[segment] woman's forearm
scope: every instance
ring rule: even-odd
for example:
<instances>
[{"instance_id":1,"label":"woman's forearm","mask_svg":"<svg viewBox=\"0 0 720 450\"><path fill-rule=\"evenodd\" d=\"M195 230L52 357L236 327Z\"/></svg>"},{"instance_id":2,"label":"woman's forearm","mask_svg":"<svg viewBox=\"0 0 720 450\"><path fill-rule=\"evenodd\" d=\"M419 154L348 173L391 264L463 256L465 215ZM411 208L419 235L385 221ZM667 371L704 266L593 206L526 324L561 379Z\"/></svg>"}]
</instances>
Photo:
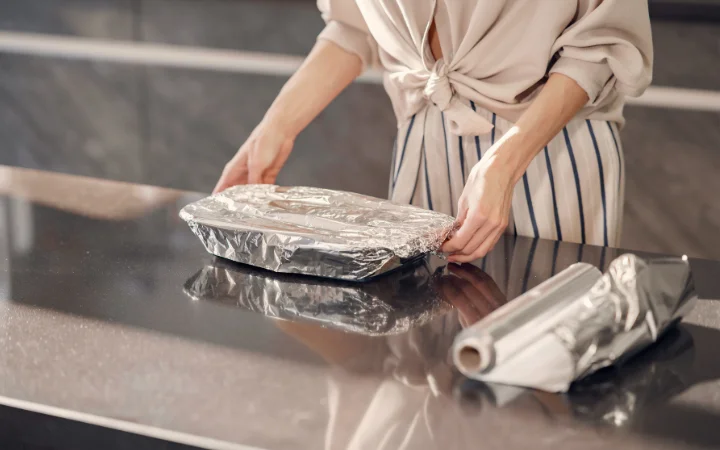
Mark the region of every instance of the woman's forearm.
<instances>
[{"instance_id":1,"label":"woman's forearm","mask_svg":"<svg viewBox=\"0 0 720 450\"><path fill-rule=\"evenodd\" d=\"M535 156L556 136L588 101L588 97L585 91L572 79L559 73L553 73L536 98L516 123L485 156L488 164L505 169L511 174L513 182L517 182L525 172Z\"/></svg>"},{"instance_id":2,"label":"woman's forearm","mask_svg":"<svg viewBox=\"0 0 720 450\"><path fill-rule=\"evenodd\" d=\"M443 245L442 251L450 253L449 260L453 262L468 262L486 255L494 246L507 227L512 201L514 187L539 151L551 141L588 101L588 95L574 80L559 73L551 76L537 97L512 128L501 137L472 169L458 204L458 216L461 226L454 236Z\"/></svg>"},{"instance_id":3,"label":"woman's forearm","mask_svg":"<svg viewBox=\"0 0 720 450\"><path fill-rule=\"evenodd\" d=\"M290 155L297 135L346 87L361 73L363 64L360 57L343 49L334 43L320 39L302 65L285 85L263 118L230 161L225 166L212 193L217 193L236 185L249 183L254 184L274 184L280 171Z\"/></svg>"},{"instance_id":4,"label":"woman's forearm","mask_svg":"<svg viewBox=\"0 0 720 450\"><path fill-rule=\"evenodd\" d=\"M300 68L287 82L266 114L264 119L283 129L288 134L294 136L298 134L344 89L356 78L362 73L362 63L359 57L326 40L319 40Z\"/></svg>"}]
</instances>

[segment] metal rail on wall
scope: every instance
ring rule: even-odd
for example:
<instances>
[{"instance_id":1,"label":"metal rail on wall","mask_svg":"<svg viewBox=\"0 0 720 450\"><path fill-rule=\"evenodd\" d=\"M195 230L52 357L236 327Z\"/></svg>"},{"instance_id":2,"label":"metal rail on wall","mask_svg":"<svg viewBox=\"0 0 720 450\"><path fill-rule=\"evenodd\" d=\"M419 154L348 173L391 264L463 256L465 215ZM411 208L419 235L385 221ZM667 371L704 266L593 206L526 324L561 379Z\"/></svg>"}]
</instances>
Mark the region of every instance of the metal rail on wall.
<instances>
[{"instance_id":1,"label":"metal rail on wall","mask_svg":"<svg viewBox=\"0 0 720 450\"><path fill-rule=\"evenodd\" d=\"M270 53L182 46L142 42L94 39L44 34L13 32L0 32L0 52L27 55L145 65L277 76L289 76L297 70L304 58L299 56ZM628 104L665 108L720 112L720 91L689 89L671 87L651 86L641 97L628 99ZM371 83L382 83L382 74L377 71L368 71L359 78L358 82Z\"/></svg>"}]
</instances>

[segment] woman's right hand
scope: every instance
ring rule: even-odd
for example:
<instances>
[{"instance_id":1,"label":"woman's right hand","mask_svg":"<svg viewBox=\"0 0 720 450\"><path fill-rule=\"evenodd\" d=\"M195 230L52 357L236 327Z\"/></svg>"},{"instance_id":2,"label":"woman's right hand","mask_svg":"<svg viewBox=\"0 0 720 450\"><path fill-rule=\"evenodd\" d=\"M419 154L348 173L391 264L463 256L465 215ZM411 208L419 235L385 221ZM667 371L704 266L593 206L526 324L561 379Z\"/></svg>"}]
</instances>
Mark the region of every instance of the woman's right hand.
<instances>
[{"instance_id":1,"label":"woman's right hand","mask_svg":"<svg viewBox=\"0 0 720 450\"><path fill-rule=\"evenodd\" d=\"M284 127L265 119L257 126L246 141L240 148L234 157L227 163L215 188L213 194L220 192L232 186L243 184L274 184L278 174L288 157L293 147L295 137L284 131Z\"/></svg>"},{"instance_id":2,"label":"woman's right hand","mask_svg":"<svg viewBox=\"0 0 720 450\"><path fill-rule=\"evenodd\" d=\"M244 184L274 184L278 174L290 154L296 136L347 86L361 73L363 66L360 57L325 39L319 39L307 59L285 85L263 119L237 153L226 165L213 193L217 193L235 185Z\"/></svg>"}]
</instances>

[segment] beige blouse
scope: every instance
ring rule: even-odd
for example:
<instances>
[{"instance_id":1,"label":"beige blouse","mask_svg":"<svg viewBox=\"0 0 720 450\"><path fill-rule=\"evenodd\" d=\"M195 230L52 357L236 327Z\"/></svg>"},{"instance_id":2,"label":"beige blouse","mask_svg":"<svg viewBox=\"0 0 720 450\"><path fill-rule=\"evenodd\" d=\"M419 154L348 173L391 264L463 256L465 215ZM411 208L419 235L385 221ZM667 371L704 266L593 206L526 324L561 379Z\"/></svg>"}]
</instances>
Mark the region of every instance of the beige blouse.
<instances>
[{"instance_id":1,"label":"beige blouse","mask_svg":"<svg viewBox=\"0 0 720 450\"><path fill-rule=\"evenodd\" d=\"M538 92L550 73L561 73L575 80L587 93L590 100L580 113L582 117L623 123L624 95L639 96L651 82L653 53L647 0L318 0L318 5L327 24L320 36L359 56L366 66L378 65L384 69L384 83L399 122L405 121L431 102L444 111L451 124L450 131L458 135L475 135L488 133L493 125L473 112L470 101L511 121L516 121ZM434 17L443 57L435 62L429 47L428 31Z\"/></svg>"}]
</instances>

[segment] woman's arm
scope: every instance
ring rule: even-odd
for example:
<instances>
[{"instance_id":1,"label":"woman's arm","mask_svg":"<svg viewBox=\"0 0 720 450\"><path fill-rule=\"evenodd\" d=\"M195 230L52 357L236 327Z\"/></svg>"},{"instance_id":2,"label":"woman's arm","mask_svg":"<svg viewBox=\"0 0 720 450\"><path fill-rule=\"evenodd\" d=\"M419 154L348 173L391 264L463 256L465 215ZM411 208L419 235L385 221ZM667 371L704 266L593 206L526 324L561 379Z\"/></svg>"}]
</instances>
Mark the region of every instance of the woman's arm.
<instances>
[{"instance_id":1,"label":"woman's arm","mask_svg":"<svg viewBox=\"0 0 720 450\"><path fill-rule=\"evenodd\" d=\"M456 236L446 243L444 250L455 254L450 260L468 261L485 255L494 245L504 231L508 220L514 186L535 156L569 121L584 105L599 106L615 91L631 96L639 96L651 81L653 54L651 31L647 0L577 0L577 18L556 41L550 54L560 56L550 69L550 77L533 103L516 124L474 168L461 198L459 207L461 227Z\"/></svg>"},{"instance_id":2,"label":"woman's arm","mask_svg":"<svg viewBox=\"0 0 720 450\"><path fill-rule=\"evenodd\" d=\"M536 98L512 128L495 144L472 170L459 201L458 217L461 227L453 237L441 249L450 254L449 260L453 262L467 262L485 256L493 247L507 227L514 187L526 170L535 156L557 135L588 101L588 94L574 80L560 73L552 73Z\"/></svg>"},{"instance_id":3,"label":"woman's arm","mask_svg":"<svg viewBox=\"0 0 720 450\"><path fill-rule=\"evenodd\" d=\"M585 90L580 87L574 80L562 74L552 74L538 96L516 123L514 127L499 141L504 144L490 149L487 155L488 163L511 174L513 184L517 182L525 172L536 155L560 132L588 101L588 97Z\"/></svg>"},{"instance_id":4,"label":"woman's arm","mask_svg":"<svg viewBox=\"0 0 720 450\"><path fill-rule=\"evenodd\" d=\"M297 135L336 97L356 78L360 75L363 67L360 58L355 54L347 51L330 41L319 39L303 64L284 86L266 114L266 119L282 128L290 134Z\"/></svg>"},{"instance_id":5,"label":"woman's arm","mask_svg":"<svg viewBox=\"0 0 720 450\"><path fill-rule=\"evenodd\" d=\"M361 73L363 66L360 56L343 49L329 40L321 39L316 44L303 64L284 86L260 123L230 162L226 166L213 192L218 192L235 185L250 183L273 183L291 151L296 137L327 105Z\"/></svg>"}]
</instances>

